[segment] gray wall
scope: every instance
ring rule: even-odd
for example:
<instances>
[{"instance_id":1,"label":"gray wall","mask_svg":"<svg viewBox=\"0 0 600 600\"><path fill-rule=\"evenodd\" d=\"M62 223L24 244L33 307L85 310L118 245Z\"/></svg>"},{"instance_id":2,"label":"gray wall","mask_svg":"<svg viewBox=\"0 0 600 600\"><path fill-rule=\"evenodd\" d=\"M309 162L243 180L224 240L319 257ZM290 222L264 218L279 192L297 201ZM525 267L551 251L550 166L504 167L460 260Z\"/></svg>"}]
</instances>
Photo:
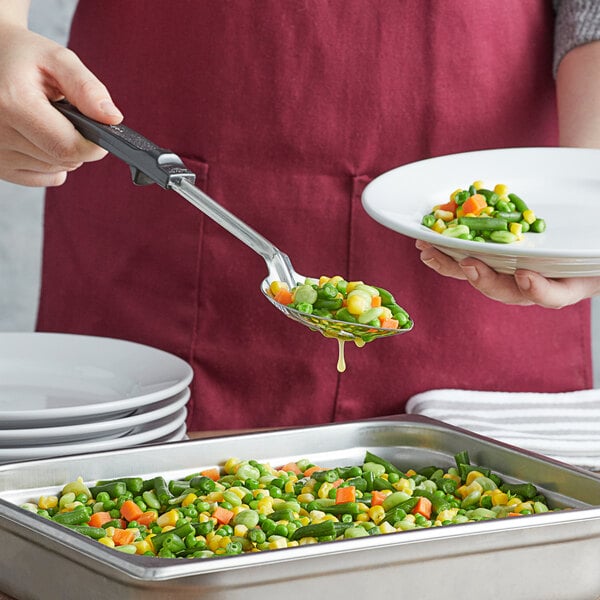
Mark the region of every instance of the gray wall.
<instances>
[{"instance_id":1,"label":"gray wall","mask_svg":"<svg viewBox=\"0 0 600 600\"><path fill-rule=\"evenodd\" d=\"M43 190L18 186L0 181L0 331L30 331L34 329L39 287L39 278L43 207ZM71 16L78 0L33 0L30 15L30 28L61 43L66 43ZM600 386L600 297L593 301L593 325L595 386Z\"/></svg>"}]
</instances>

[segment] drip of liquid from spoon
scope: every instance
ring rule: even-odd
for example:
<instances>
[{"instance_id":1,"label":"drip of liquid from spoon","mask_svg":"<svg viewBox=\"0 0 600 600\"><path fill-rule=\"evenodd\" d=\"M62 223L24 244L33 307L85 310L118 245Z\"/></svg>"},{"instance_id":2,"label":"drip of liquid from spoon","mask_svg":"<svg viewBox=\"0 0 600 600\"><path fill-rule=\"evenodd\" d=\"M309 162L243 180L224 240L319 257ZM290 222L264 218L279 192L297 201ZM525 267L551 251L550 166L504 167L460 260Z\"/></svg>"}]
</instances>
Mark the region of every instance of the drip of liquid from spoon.
<instances>
[{"instance_id":1,"label":"drip of liquid from spoon","mask_svg":"<svg viewBox=\"0 0 600 600\"><path fill-rule=\"evenodd\" d=\"M348 340L337 338L338 344L338 355L337 370L341 373L345 372L346 368L345 356L344 349L344 345ZM359 338L353 340L356 346L360 348L364 346L366 342Z\"/></svg>"}]
</instances>

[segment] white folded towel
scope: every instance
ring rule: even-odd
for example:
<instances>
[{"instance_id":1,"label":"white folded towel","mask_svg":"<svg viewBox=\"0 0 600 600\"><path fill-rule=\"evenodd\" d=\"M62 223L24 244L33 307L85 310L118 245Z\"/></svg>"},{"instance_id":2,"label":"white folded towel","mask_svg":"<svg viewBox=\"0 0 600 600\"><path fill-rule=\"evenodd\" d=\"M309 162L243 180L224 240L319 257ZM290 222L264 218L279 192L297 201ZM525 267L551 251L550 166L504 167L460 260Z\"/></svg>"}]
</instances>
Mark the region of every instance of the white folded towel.
<instances>
[{"instance_id":1,"label":"white folded towel","mask_svg":"<svg viewBox=\"0 0 600 600\"><path fill-rule=\"evenodd\" d=\"M530 393L496 392L450 389L434 389L410 397L406 407L406 412L430 417L512 445L554 458L563 462L594 470L600 470L600 388L561 393Z\"/></svg>"}]
</instances>

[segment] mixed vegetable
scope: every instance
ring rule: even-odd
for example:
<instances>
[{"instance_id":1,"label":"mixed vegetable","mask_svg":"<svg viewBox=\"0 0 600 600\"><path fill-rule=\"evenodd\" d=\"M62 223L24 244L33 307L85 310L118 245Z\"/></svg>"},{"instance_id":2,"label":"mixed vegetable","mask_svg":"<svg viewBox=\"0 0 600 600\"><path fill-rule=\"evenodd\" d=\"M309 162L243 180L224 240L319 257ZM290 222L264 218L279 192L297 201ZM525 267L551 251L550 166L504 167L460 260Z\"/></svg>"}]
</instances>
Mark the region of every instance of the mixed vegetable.
<instances>
[{"instance_id":1,"label":"mixed vegetable","mask_svg":"<svg viewBox=\"0 0 600 600\"><path fill-rule=\"evenodd\" d=\"M222 469L210 468L168 482L161 476L149 478L129 477L97 482L91 487L86 486L81 478L64 486L59 495L42 497L22 507L121 552L167 558L206 558L277 549L334 540L369 536L492 519L541 513L550 511L546 500L531 483L509 484L486 468L471 464L467 452L455 455L456 467L445 469L433 466L417 470L401 470L387 460L367 451L362 465L331 468L320 467L305 459L274 468L267 463L229 458Z\"/></svg>"},{"instance_id":2,"label":"mixed vegetable","mask_svg":"<svg viewBox=\"0 0 600 600\"><path fill-rule=\"evenodd\" d=\"M271 283L269 291L275 301L306 314L351 323L386 329L408 329L413 326L409 314L397 304L393 296L386 289L366 284L361 281L347 281L341 276L328 277L324 275L317 280L309 278L292 289L284 282L276 281Z\"/></svg>"},{"instance_id":3,"label":"mixed vegetable","mask_svg":"<svg viewBox=\"0 0 600 600\"><path fill-rule=\"evenodd\" d=\"M544 219L538 218L522 198L510 192L505 184L496 184L493 189L487 189L482 181L476 181L466 189L458 189L451 193L448 203L434 206L433 210L422 218L423 225L445 236L481 242L511 243L523 240L523 234L528 232L543 233L547 227Z\"/></svg>"}]
</instances>

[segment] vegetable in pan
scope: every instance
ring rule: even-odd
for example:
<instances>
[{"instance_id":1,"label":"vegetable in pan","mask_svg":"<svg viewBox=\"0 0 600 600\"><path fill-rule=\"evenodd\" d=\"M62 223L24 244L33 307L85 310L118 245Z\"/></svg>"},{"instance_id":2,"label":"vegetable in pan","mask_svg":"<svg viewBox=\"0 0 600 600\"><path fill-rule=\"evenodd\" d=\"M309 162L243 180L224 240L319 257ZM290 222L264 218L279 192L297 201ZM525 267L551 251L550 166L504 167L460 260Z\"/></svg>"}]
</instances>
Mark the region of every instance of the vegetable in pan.
<instances>
[{"instance_id":1,"label":"vegetable in pan","mask_svg":"<svg viewBox=\"0 0 600 600\"><path fill-rule=\"evenodd\" d=\"M207 558L270 550L343 539L362 537L508 517L518 517L550 511L547 501L532 483L509 484L486 468L471 464L467 452L455 455L456 466L446 469L434 466L416 470L401 470L385 459L367 451L362 465L326 468L303 459L274 468L267 463L229 458L222 469L210 468L169 482L161 476L145 480L138 477L101 482L88 488L81 478L66 485L58 495L42 497L22 507L120 552L166 558Z\"/></svg>"},{"instance_id":2,"label":"vegetable in pan","mask_svg":"<svg viewBox=\"0 0 600 600\"><path fill-rule=\"evenodd\" d=\"M543 233L547 227L544 219L538 218L522 198L513 193L509 193L507 185L498 184L492 189L487 189L482 181L476 181L467 189L458 189L451 193L447 203L434 206L432 211L423 217L421 224L447 237L483 242L511 243L523 240L523 234L528 232Z\"/></svg>"}]
</instances>

